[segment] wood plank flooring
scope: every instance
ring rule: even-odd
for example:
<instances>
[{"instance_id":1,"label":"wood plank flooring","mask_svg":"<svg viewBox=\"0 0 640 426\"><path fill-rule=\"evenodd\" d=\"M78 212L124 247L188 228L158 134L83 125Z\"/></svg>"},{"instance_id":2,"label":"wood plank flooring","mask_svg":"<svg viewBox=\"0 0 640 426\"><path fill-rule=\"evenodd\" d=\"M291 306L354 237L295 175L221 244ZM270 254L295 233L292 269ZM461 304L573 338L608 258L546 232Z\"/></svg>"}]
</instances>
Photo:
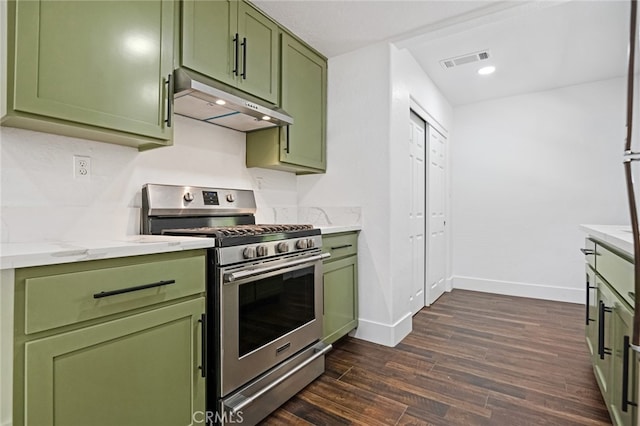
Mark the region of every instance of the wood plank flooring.
<instances>
[{"instance_id":1,"label":"wood plank flooring","mask_svg":"<svg viewBox=\"0 0 640 426\"><path fill-rule=\"evenodd\" d=\"M435 425L440 426L465 425L611 425L610 419L594 378L584 337L583 305L495 295L461 290L446 293L433 305L420 311L414 318L413 331L395 349L348 337L336 343L326 359L326 372L263 421L262 425Z\"/></svg>"}]
</instances>

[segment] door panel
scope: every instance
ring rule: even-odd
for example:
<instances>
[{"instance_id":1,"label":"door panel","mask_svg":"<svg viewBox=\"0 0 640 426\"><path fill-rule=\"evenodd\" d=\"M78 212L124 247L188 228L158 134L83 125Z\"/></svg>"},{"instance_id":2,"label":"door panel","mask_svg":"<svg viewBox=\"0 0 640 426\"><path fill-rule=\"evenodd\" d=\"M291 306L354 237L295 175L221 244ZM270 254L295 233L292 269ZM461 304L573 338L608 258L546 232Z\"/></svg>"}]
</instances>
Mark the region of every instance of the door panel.
<instances>
[{"instance_id":1,"label":"door panel","mask_svg":"<svg viewBox=\"0 0 640 426\"><path fill-rule=\"evenodd\" d=\"M281 161L322 170L326 168L325 140L326 118L326 62L300 43L286 34L282 34L282 108L294 117L294 123L281 131L286 132L284 143L280 147L280 157Z\"/></svg>"},{"instance_id":2,"label":"door panel","mask_svg":"<svg viewBox=\"0 0 640 426\"><path fill-rule=\"evenodd\" d=\"M636 392L636 353L629 347L625 345L625 336L631 338L633 319L633 312L625 306L617 299L612 314L613 328L613 345L611 358L613 358L611 387L611 400L610 411L615 424L622 425L633 425L636 417L636 407L633 407L637 401ZM624 362L625 350L627 353L627 382L623 382ZM625 395L628 402L633 403L625 405L623 399ZM626 383L626 396L623 388Z\"/></svg>"},{"instance_id":3,"label":"door panel","mask_svg":"<svg viewBox=\"0 0 640 426\"><path fill-rule=\"evenodd\" d=\"M429 267L427 299L428 306L444 293L446 284L446 250L445 227L445 147L446 138L432 127L429 126L429 223Z\"/></svg>"},{"instance_id":4,"label":"door panel","mask_svg":"<svg viewBox=\"0 0 640 426\"><path fill-rule=\"evenodd\" d=\"M343 336L347 331L355 327L357 323L357 293L356 289L357 283L357 256L350 256L350 257L335 261L330 261L324 265L324 273L323 277L324 295L323 340L328 343L332 343L338 338Z\"/></svg>"},{"instance_id":5,"label":"door panel","mask_svg":"<svg viewBox=\"0 0 640 426\"><path fill-rule=\"evenodd\" d=\"M614 305L615 298L608 286L596 275L596 285L598 288L598 304L599 308L598 312L597 321L599 330L598 335L598 346L602 351L596 351L594 369L595 375L605 400L610 399L612 370L612 358L611 351L614 344L612 323L613 319L611 311Z\"/></svg>"},{"instance_id":6,"label":"door panel","mask_svg":"<svg viewBox=\"0 0 640 426\"><path fill-rule=\"evenodd\" d=\"M238 7L238 11L239 55L238 87L243 90L275 104L278 104L278 80L279 74L278 59L278 28L276 24L245 3L240 2Z\"/></svg>"},{"instance_id":7,"label":"door panel","mask_svg":"<svg viewBox=\"0 0 640 426\"><path fill-rule=\"evenodd\" d=\"M416 314L425 304L425 251L426 246L425 235L425 163L426 123L412 111L409 126L409 162L408 166L410 171L410 203L409 220L410 228L409 241L411 248L410 262L411 272L411 290L410 299L412 314Z\"/></svg>"},{"instance_id":8,"label":"door panel","mask_svg":"<svg viewBox=\"0 0 640 426\"><path fill-rule=\"evenodd\" d=\"M173 69L173 3L159 0L134 2L82 1L21 1L16 4L18 35L16 46L15 67L16 72L14 110L168 140L173 132L164 124L167 100L166 79Z\"/></svg>"},{"instance_id":9,"label":"door panel","mask_svg":"<svg viewBox=\"0 0 640 426\"><path fill-rule=\"evenodd\" d=\"M182 23L182 64L194 70L231 85L235 85L235 76L233 72L235 65L235 45L233 40L237 32L237 11L238 3L234 1L206 1L184 0L183 4Z\"/></svg>"},{"instance_id":10,"label":"door panel","mask_svg":"<svg viewBox=\"0 0 640 426\"><path fill-rule=\"evenodd\" d=\"M591 267L587 264L585 265L586 271L585 277L586 279L586 291L589 304L586 307L586 326L585 330L587 346L592 357L598 356L598 308L598 295L596 283L595 273Z\"/></svg>"},{"instance_id":11,"label":"door panel","mask_svg":"<svg viewBox=\"0 0 640 426\"><path fill-rule=\"evenodd\" d=\"M198 320L204 311L204 297L89 327L28 342L25 346L25 423L45 426L62 425L83 425L106 426L118 425L157 426L191 425L193 411L204 411L204 379L200 377L196 366L200 361L200 332Z\"/></svg>"}]
</instances>

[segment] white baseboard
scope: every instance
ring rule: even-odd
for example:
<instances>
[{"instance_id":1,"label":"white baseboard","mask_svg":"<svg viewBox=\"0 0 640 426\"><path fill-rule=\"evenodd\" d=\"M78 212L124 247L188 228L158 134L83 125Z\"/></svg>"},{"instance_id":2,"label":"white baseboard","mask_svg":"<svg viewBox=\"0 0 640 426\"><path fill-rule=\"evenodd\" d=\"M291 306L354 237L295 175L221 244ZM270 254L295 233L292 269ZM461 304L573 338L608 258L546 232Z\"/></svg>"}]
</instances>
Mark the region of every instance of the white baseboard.
<instances>
[{"instance_id":1,"label":"white baseboard","mask_svg":"<svg viewBox=\"0 0 640 426\"><path fill-rule=\"evenodd\" d=\"M452 276L453 289L460 289L491 293L514 296L574 303L579 303L584 304L585 298L584 289L544 285L527 283L503 281L461 276Z\"/></svg>"},{"instance_id":2,"label":"white baseboard","mask_svg":"<svg viewBox=\"0 0 640 426\"><path fill-rule=\"evenodd\" d=\"M358 322L358 326L354 333L354 337L364 340L390 347L394 347L412 331L412 317L411 312L409 312L394 324L386 324L359 318Z\"/></svg>"}]
</instances>

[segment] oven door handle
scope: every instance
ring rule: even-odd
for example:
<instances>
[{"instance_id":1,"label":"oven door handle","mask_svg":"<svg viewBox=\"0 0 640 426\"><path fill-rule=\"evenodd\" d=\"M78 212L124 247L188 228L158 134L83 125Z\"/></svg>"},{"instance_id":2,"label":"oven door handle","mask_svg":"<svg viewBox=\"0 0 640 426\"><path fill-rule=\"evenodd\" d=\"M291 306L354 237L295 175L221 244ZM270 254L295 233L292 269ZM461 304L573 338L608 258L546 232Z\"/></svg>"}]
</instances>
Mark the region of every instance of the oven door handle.
<instances>
[{"instance_id":1,"label":"oven door handle","mask_svg":"<svg viewBox=\"0 0 640 426\"><path fill-rule=\"evenodd\" d=\"M325 259L330 257L330 253L324 253L312 256L301 259L293 260L284 264L273 265L266 267L255 268L228 273L224 275L225 282L233 282L237 280L262 274L274 271L281 269L285 269L292 266L295 266L306 263L310 263Z\"/></svg>"}]
</instances>

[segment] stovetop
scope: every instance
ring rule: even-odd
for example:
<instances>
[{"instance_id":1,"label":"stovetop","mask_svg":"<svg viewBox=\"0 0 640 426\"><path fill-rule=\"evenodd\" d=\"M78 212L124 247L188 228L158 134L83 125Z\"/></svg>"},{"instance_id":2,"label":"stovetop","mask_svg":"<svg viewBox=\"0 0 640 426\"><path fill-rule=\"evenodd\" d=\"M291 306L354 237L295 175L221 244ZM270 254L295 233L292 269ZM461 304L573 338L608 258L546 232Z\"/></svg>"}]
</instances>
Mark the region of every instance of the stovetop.
<instances>
[{"instance_id":1,"label":"stovetop","mask_svg":"<svg viewBox=\"0 0 640 426\"><path fill-rule=\"evenodd\" d=\"M221 247L234 246L273 241L304 237L316 235L320 235L321 231L312 225L304 224L251 224L247 225L239 225L215 227L203 227L171 229L166 229L161 232L165 235L173 235L216 238L216 247Z\"/></svg>"}]
</instances>

